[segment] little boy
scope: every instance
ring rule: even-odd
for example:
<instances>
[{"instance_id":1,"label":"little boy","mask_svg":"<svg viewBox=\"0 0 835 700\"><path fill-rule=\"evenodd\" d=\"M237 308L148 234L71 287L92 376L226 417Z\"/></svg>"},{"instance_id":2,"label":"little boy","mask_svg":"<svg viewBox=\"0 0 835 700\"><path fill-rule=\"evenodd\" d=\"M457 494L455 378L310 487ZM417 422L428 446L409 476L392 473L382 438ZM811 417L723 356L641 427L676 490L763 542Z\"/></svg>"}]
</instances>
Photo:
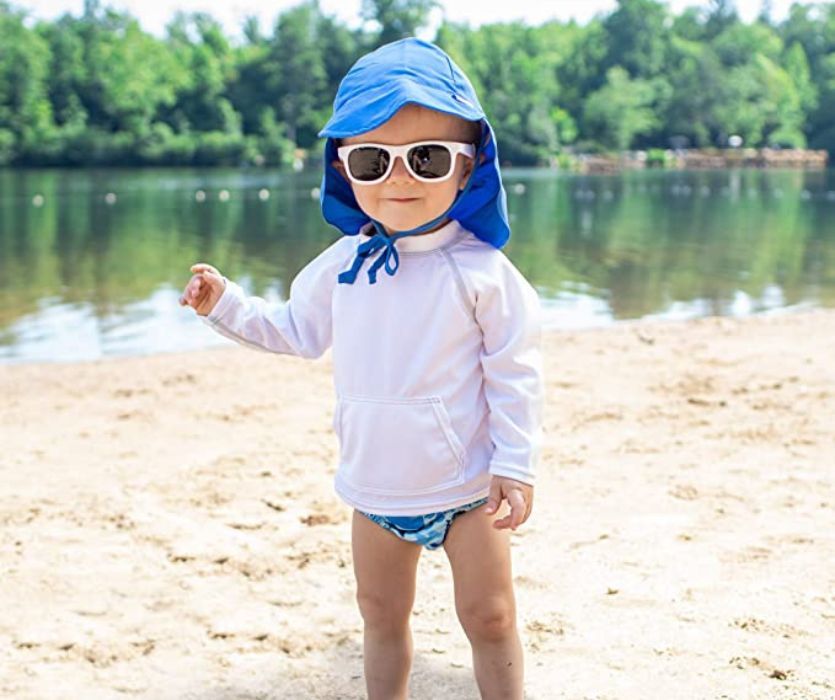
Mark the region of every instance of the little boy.
<instances>
[{"instance_id":1,"label":"little boy","mask_svg":"<svg viewBox=\"0 0 835 700\"><path fill-rule=\"evenodd\" d=\"M321 203L324 218L345 234L297 273L286 304L271 308L205 263L196 265L180 303L191 305L217 332L253 348L314 358L332 346L336 405L333 421L341 452L334 488L353 510L352 545L359 608L364 621L364 661L366 686L370 700L406 700L412 651L409 620L415 594L416 568L421 550L443 547L451 564L457 615L472 646L475 676L483 699L520 700L523 696L523 654L517 630L508 532L530 517L542 411L539 302L535 291L500 250L510 233L494 135L468 79L440 48L412 37L389 44L361 58L343 79L334 103L334 114L319 136L327 137ZM511 511L496 520L505 500Z\"/></svg>"}]
</instances>

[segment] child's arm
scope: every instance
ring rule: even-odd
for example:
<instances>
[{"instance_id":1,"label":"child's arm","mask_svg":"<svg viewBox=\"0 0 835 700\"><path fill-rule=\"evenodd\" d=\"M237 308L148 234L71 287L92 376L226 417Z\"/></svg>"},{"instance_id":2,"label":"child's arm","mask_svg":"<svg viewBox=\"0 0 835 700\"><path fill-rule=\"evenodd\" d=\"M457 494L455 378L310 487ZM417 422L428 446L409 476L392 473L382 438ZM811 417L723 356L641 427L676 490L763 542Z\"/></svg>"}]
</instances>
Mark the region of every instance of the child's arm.
<instances>
[{"instance_id":1,"label":"child's arm","mask_svg":"<svg viewBox=\"0 0 835 700\"><path fill-rule=\"evenodd\" d=\"M483 371L485 395L490 409L490 434L495 447L489 469L492 476L487 513L492 514L497 510L502 500L506 499L511 507L511 514L495 523L498 528L510 527L514 529L528 517L532 504L534 477L540 451L542 411L544 396L541 350L541 310L537 293L516 268L502 255L501 262L491 279L476 295L475 315L483 334L481 361Z\"/></svg>"},{"instance_id":2,"label":"child's arm","mask_svg":"<svg viewBox=\"0 0 835 700\"><path fill-rule=\"evenodd\" d=\"M181 303L192 305L204 321L219 333L241 344L265 351L295 355L310 358L320 357L331 344L332 336L331 306L333 290L338 273L352 252L341 238L304 267L292 281L287 302L270 306L262 297L247 296L239 285L214 271L203 269L211 266L194 266L195 276L186 288ZM205 303L200 307L200 289L207 290ZM197 295L193 300L188 296L190 291ZM201 282L194 282L199 275Z\"/></svg>"}]
</instances>

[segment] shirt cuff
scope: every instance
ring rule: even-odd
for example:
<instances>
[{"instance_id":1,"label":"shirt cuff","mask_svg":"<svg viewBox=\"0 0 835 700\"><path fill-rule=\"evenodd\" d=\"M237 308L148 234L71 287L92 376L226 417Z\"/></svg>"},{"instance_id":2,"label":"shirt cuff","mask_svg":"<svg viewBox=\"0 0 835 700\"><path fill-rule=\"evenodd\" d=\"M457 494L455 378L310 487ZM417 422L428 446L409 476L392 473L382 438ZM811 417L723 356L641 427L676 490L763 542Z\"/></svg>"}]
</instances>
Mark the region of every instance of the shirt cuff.
<instances>
[{"instance_id":1,"label":"shirt cuff","mask_svg":"<svg viewBox=\"0 0 835 700\"><path fill-rule=\"evenodd\" d=\"M509 478L533 486L535 479L534 474L529 470L518 465L502 463L490 463L489 472L491 475Z\"/></svg>"},{"instance_id":2,"label":"shirt cuff","mask_svg":"<svg viewBox=\"0 0 835 700\"><path fill-rule=\"evenodd\" d=\"M204 322L211 326L216 325L222 318L229 308L234 302L236 298L240 298L242 291L240 286L224 277L223 278L225 285L224 291L209 314L200 317Z\"/></svg>"}]
</instances>

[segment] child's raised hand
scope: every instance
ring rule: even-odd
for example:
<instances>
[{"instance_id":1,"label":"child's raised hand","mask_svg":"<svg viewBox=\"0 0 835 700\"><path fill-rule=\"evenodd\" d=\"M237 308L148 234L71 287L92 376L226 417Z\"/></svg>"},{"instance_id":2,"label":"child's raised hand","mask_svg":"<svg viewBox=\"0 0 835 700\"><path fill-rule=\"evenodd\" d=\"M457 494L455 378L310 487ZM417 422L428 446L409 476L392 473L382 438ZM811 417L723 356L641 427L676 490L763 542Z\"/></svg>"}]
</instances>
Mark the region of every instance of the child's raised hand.
<instances>
[{"instance_id":1,"label":"child's raised hand","mask_svg":"<svg viewBox=\"0 0 835 700\"><path fill-rule=\"evenodd\" d=\"M225 282L220 272L211 265L201 263L191 266L192 276L179 300L180 306L192 306L198 315L205 316L209 314L223 293L225 286Z\"/></svg>"},{"instance_id":2,"label":"child's raised hand","mask_svg":"<svg viewBox=\"0 0 835 700\"><path fill-rule=\"evenodd\" d=\"M503 500L507 500L511 510L509 514L493 523L495 529L505 529L509 527L514 530L528 519L532 509L533 497L533 487L522 482L510 478L492 475L490 485L487 505L485 512L489 515L496 514Z\"/></svg>"}]
</instances>

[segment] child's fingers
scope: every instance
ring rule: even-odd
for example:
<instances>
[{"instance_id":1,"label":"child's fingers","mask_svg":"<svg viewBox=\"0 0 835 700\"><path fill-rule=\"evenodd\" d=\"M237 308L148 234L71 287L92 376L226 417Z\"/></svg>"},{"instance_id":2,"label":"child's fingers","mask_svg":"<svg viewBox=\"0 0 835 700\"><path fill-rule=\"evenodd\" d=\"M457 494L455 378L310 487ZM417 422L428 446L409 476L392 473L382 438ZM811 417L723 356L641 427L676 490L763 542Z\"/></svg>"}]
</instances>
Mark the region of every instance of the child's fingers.
<instances>
[{"instance_id":1,"label":"child's fingers","mask_svg":"<svg viewBox=\"0 0 835 700\"><path fill-rule=\"evenodd\" d=\"M208 282L204 279L202 274L195 274L188 282L180 298L181 305L195 305L199 303L201 299L208 293Z\"/></svg>"},{"instance_id":2,"label":"child's fingers","mask_svg":"<svg viewBox=\"0 0 835 700\"><path fill-rule=\"evenodd\" d=\"M502 499L501 488L498 482L494 480L491 480L488 497L487 506L485 509L485 513L489 515L494 514L499 508Z\"/></svg>"},{"instance_id":3,"label":"child's fingers","mask_svg":"<svg viewBox=\"0 0 835 700\"><path fill-rule=\"evenodd\" d=\"M529 511L524 494L521 489L515 488L511 488L505 497L511 509L510 513L498 520L493 524L496 529L505 529L509 528L514 530L525 521Z\"/></svg>"},{"instance_id":4,"label":"child's fingers","mask_svg":"<svg viewBox=\"0 0 835 700\"><path fill-rule=\"evenodd\" d=\"M533 501L533 490L530 490L526 495L526 509L524 517L522 521L523 523L527 521L532 513Z\"/></svg>"},{"instance_id":5,"label":"child's fingers","mask_svg":"<svg viewBox=\"0 0 835 700\"><path fill-rule=\"evenodd\" d=\"M507 500L511 507L510 522L511 529L515 530L523 521L527 508L524 496L520 489L515 488L510 490L507 496Z\"/></svg>"},{"instance_id":6,"label":"child's fingers","mask_svg":"<svg viewBox=\"0 0 835 700\"><path fill-rule=\"evenodd\" d=\"M219 271L213 266L208 264L203 263L199 263L191 266L191 272L196 273L202 273L206 272L221 276Z\"/></svg>"},{"instance_id":7,"label":"child's fingers","mask_svg":"<svg viewBox=\"0 0 835 700\"><path fill-rule=\"evenodd\" d=\"M198 275L194 275L187 285L183 296L190 302L195 301L199 293L200 293L203 282L202 278Z\"/></svg>"},{"instance_id":8,"label":"child's fingers","mask_svg":"<svg viewBox=\"0 0 835 700\"><path fill-rule=\"evenodd\" d=\"M191 266L192 276L179 299L179 305L184 306L191 306L200 313L204 306L207 310L213 305L212 300L225 288L225 282L223 276L214 266L204 263L198 263Z\"/></svg>"},{"instance_id":9,"label":"child's fingers","mask_svg":"<svg viewBox=\"0 0 835 700\"><path fill-rule=\"evenodd\" d=\"M223 275L218 271L210 266L207 266L210 268L195 273L200 285L205 292L208 293L212 290L225 289L225 284Z\"/></svg>"}]
</instances>

